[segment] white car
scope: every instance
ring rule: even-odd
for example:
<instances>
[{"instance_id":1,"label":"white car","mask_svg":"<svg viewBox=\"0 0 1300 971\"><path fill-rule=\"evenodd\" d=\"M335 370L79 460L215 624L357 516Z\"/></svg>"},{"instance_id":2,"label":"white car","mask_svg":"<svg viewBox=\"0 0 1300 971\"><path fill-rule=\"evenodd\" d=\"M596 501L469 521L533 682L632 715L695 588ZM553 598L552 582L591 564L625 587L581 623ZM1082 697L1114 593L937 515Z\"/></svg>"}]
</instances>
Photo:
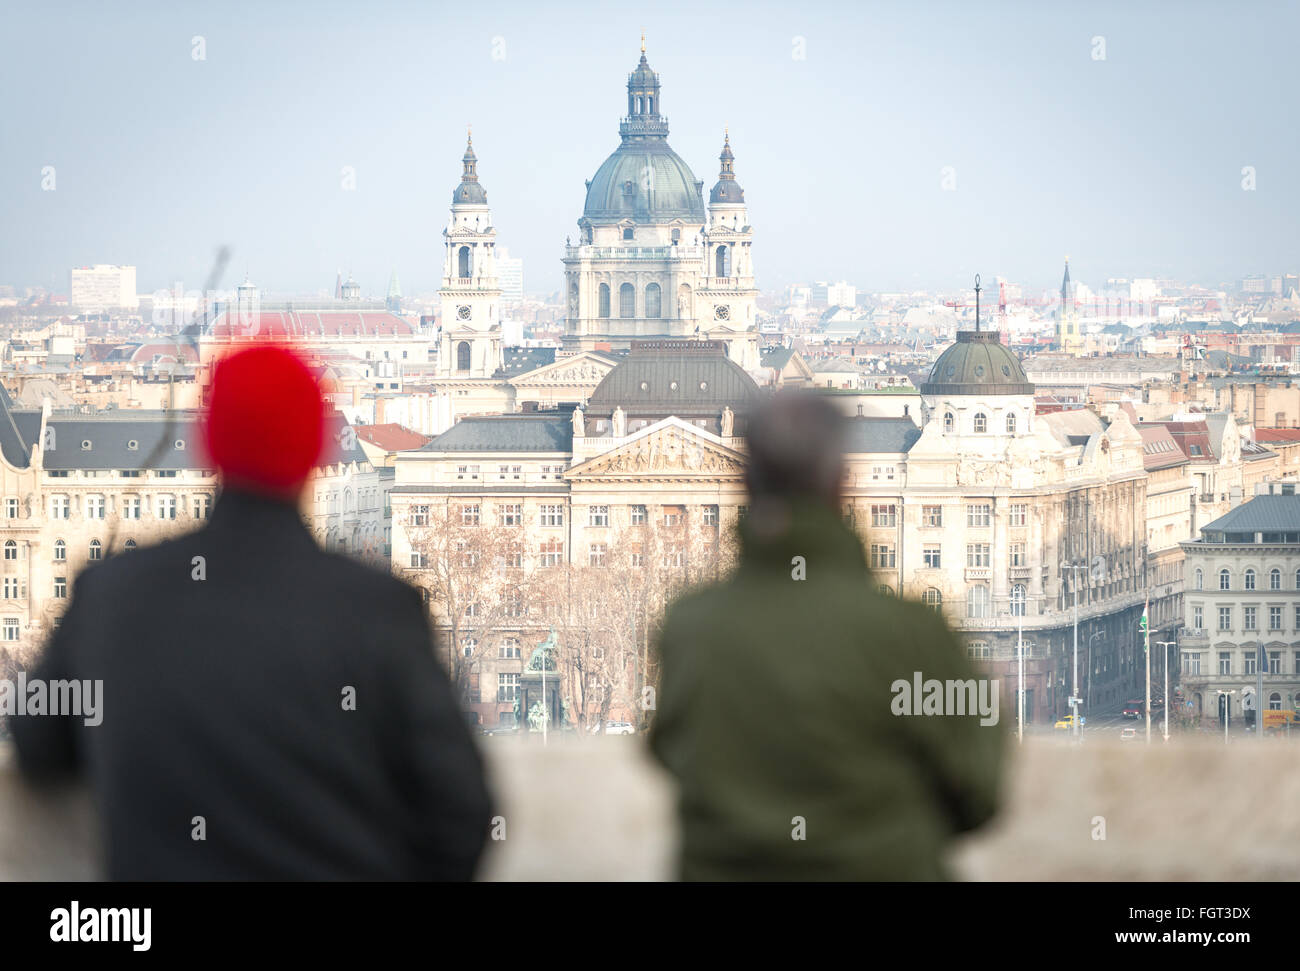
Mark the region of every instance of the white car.
<instances>
[{"instance_id":1,"label":"white car","mask_svg":"<svg viewBox=\"0 0 1300 971\"><path fill-rule=\"evenodd\" d=\"M613 721L607 721L605 725L605 734L612 735L630 735L635 734L636 729L632 723Z\"/></svg>"}]
</instances>

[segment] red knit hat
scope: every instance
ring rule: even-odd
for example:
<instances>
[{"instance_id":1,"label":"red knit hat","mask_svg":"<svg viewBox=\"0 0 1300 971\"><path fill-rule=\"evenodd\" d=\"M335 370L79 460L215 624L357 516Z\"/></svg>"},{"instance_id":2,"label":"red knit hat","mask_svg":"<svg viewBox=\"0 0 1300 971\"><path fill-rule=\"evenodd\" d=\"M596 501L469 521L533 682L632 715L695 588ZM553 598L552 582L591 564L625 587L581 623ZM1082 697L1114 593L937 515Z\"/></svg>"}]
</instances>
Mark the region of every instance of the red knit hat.
<instances>
[{"instance_id":1,"label":"red knit hat","mask_svg":"<svg viewBox=\"0 0 1300 971\"><path fill-rule=\"evenodd\" d=\"M274 495L297 490L322 458L324 406L318 384L299 355L285 346L272 344L238 351L216 363L203 430L209 454L229 485Z\"/></svg>"}]
</instances>

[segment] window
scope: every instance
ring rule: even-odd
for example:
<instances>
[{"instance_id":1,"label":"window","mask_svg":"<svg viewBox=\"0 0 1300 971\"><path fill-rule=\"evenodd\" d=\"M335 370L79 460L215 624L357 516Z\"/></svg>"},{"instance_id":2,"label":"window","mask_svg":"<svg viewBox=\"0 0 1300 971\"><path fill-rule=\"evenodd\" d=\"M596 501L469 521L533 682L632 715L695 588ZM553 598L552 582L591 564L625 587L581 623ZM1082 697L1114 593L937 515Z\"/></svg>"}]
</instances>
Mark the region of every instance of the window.
<instances>
[{"instance_id":1,"label":"window","mask_svg":"<svg viewBox=\"0 0 1300 971\"><path fill-rule=\"evenodd\" d=\"M1009 548L1010 554L1010 566L1016 568L1025 566L1027 562L1026 544L1022 543L1012 543Z\"/></svg>"},{"instance_id":2,"label":"window","mask_svg":"<svg viewBox=\"0 0 1300 971\"><path fill-rule=\"evenodd\" d=\"M89 545L89 549L88 553L90 561L96 561L102 559L102 543L97 539L93 539Z\"/></svg>"},{"instance_id":3,"label":"window","mask_svg":"<svg viewBox=\"0 0 1300 971\"><path fill-rule=\"evenodd\" d=\"M1252 569L1246 569L1244 577L1244 588L1249 591L1252 591L1256 589L1256 572Z\"/></svg>"},{"instance_id":4,"label":"window","mask_svg":"<svg viewBox=\"0 0 1300 971\"><path fill-rule=\"evenodd\" d=\"M636 526L646 525L648 517L646 505L631 505L630 519L631 525Z\"/></svg>"},{"instance_id":5,"label":"window","mask_svg":"<svg viewBox=\"0 0 1300 971\"><path fill-rule=\"evenodd\" d=\"M730 276L730 265L729 248L725 246L719 246L715 253L715 276L726 278Z\"/></svg>"},{"instance_id":6,"label":"window","mask_svg":"<svg viewBox=\"0 0 1300 971\"><path fill-rule=\"evenodd\" d=\"M1192 607L1192 616L1193 620L1192 627L1196 630L1204 630L1204 617L1203 608L1200 604Z\"/></svg>"},{"instance_id":7,"label":"window","mask_svg":"<svg viewBox=\"0 0 1300 971\"><path fill-rule=\"evenodd\" d=\"M1201 661L1202 657L1201 653L1188 652L1183 654L1184 670L1187 675L1201 675Z\"/></svg>"},{"instance_id":8,"label":"window","mask_svg":"<svg viewBox=\"0 0 1300 971\"><path fill-rule=\"evenodd\" d=\"M174 495L161 495L157 497L157 517L161 519L172 520L176 519L176 500Z\"/></svg>"},{"instance_id":9,"label":"window","mask_svg":"<svg viewBox=\"0 0 1300 971\"><path fill-rule=\"evenodd\" d=\"M895 477L896 466L878 466L873 466L872 477L872 481L893 481ZM846 475L849 470L846 467Z\"/></svg>"},{"instance_id":10,"label":"window","mask_svg":"<svg viewBox=\"0 0 1300 971\"><path fill-rule=\"evenodd\" d=\"M894 546L890 544L872 544L870 550L870 560L872 569L891 569L895 567L896 556Z\"/></svg>"},{"instance_id":11,"label":"window","mask_svg":"<svg viewBox=\"0 0 1300 971\"><path fill-rule=\"evenodd\" d=\"M896 507L893 503L886 505L871 505L872 526L892 528L896 526Z\"/></svg>"},{"instance_id":12,"label":"window","mask_svg":"<svg viewBox=\"0 0 1300 971\"><path fill-rule=\"evenodd\" d=\"M748 514L748 504L741 504L737 506L737 523L744 522ZM1298 571L1297 576L1300 580L1300 571Z\"/></svg>"},{"instance_id":13,"label":"window","mask_svg":"<svg viewBox=\"0 0 1300 971\"><path fill-rule=\"evenodd\" d=\"M992 655L990 646L985 641L973 641L967 648L968 657L979 660L990 659Z\"/></svg>"},{"instance_id":14,"label":"window","mask_svg":"<svg viewBox=\"0 0 1300 971\"><path fill-rule=\"evenodd\" d=\"M658 283L651 283L646 286L645 293L645 316L649 318L659 318L661 315L661 289Z\"/></svg>"},{"instance_id":15,"label":"window","mask_svg":"<svg viewBox=\"0 0 1300 971\"><path fill-rule=\"evenodd\" d=\"M924 563L927 568L937 569L941 568L941 547L937 545L928 545L923 548L923 559Z\"/></svg>"},{"instance_id":16,"label":"window","mask_svg":"<svg viewBox=\"0 0 1300 971\"><path fill-rule=\"evenodd\" d=\"M13 519L18 518L19 506L19 502L17 498L8 498L6 501L6 518Z\"/></svg>"},{"instance_id":17,"label":"window","mask_svg":"<svg viewBox=\"0 0 1300 971\"><path fill-rule=\"evenodd\" d=\"M140 520L142 505L141 498L137 496L126 496L121 500L122 518L132 520Z\"/></svg>"},{"instance_id":18,"label":"window","mask_svg":"<svg viewBox=\"0 0 1300 971\"><path fill-rule=\"evenodd\" d=\"M630 227L623 229L622 238L626 241L630 241L634 240L634 229ZM638 99L638 107L639 103L640 99Z\"/></svg>"},{"instance_id":19,"label":"window","mask_svg":"<svg viewBox=\"0 0 1300 971\"><path fill-rule=\"evenodd\" d=\"M413 550L410 554L410 567L413 569L420 569L424 568L426 564L423 552Z\"/></svg>"},{"instance_id":20,"label":"window","mask_svg":"<svg viewBox=\"0 0 1300 971\"><path fill-rule=\"evenodd\" d=\"M504 611L507 617L518 618L526 616L527 612L527 608L520 590L516 588L509 591L506 595L504 601Z\"/></svg>"},{"instance_id":21,"label":"window","mask_svg":"<svg viewBox=\"0 0 1300 971\"><path fill-rule=\"evenodd\" d=\"M1279 674L1281 665L1281 651L1270 651L1267 655L1269 668L1268 669L1268 674ZM1278 697L1276 694L1274 698Z\"/></svg>"},{"instance_id":22,"label":"window","mask_svg":"<svg viewBox=\"0 0 1300 971\"><path fill-rule=\"evenodd\" d=\"M51 518L56 519L62 519L66 520L70 518L70 499L66 496L56 495L51 498Z\"/></svg>"},{"instance_id":23,"label":"window","mask_svg":"<svg viewBox=\"0 0 1300 971\"><path fill-rule=\"evenodd\" d=\"M472 504L465 504L460 507L460 513L461 525L465 527L476 527L480 525L480 505L476 503Z\"/></svg>"},{"instance_id":24,"label":"window","mask_svg":"<svg viewBox=\"0 0 1300 971\"><path fill-rule=\"evenodd\" d=\"M411 525L415 527L424 527L429 525L429 507L426 505L417 505L411 507Z\"/></svg>"},{"instance_id":25,"label":"window","mask_svg":"<svg viewBox=\"0 0 1300 971\"><path fill-rule=\"evenodd\" d=\"M1277 631L1282 629L1282 608L1279 606L1269 606L1269 631Z\"/></svg>"},{"instance_id":26,"label":"window","mask_svg":"<svg viewBox=\"0 0 1300 971\"><path fill-rule=\"evenodd\" d=\"M1294 621L1294 628L1298 631L1300 631L1300 605L1296 605L1294 609L1295 610Z\"/></svg>"},{"instance_id":27,"label":"window","mask_svg":"<svg viewBox=\"0 0 1300 971\"><path fill-rule=\"evenodd\" d=\"M935 588L931 587L924 592L922 599L923 603L928 606L937 611L941 609L943 601L942 592Z\"/></svg>"},{"instance_id":28,"label":"window","mask_svg":"<svg viewBox=\"0 0 1300 971\"><path fill-rule=\"evenodd\" d=\"M1295 576L1295 589L1300 591L1300 569L1297 569Z\"/></svg>"},{"instance_id":29,"label":"window","mask_svg":"<svg viewBox=\"0 0 1300 971\"><path fill-rule=\"evenodd\" d=\"M715 505L707 505L703 507L702 520L704 526L714 528L719 525L719 507Z\"/></svg>"},{"instance_id":30,"label":"window","mask_svg":"<svg viewBox=\"0 0 1300 971\"><path fill-rule=\"evenodd\" d=\"M539 552L539 565L544 568L559 567L563 562L563 543L557 538L551 538L541 544Z\"/></svg>"},{"instance_id":31,"label":"window","mask_svg":"<svg viewBox=\"0 0 1300 971\"><path fill-rule=\"evenodd\" d=\"M1232 656L1230 652L1219 652L1219 669L1218 673L1221 675L1231 675L1231 658Z\"/></svg>"},{"instance_id":32,"label":"window","mask_svg":"<svg viewBox=\"0 0 1300 971\"><path fill-rule=\"evenodd\" d=\"M54 545L54 549L53 560L62 562L67 560L67 549L65 541L58 539Z\"/></svg>"},{"instance_id":33,"label":"window","mask_svg":"<svg viewBox=\"0 0 1300 971\"><path fill-rule=\"evenodd\" d=\"M520 543L512 543L508 545L505 556L505 566L509 569L522 569L523 565L523 545Z\"/></svg>"},{"instance_id":34,"label":"window","mask_svg":"<svg viewBox=\"0 0 1300 971\"><path fill-rule=\"evenodd\" d=\"M135 550L137 547L137 542L133 539L127 539L124 545L124 551L129 552Z\"/></svg>"},{"instance_id":35,"label":"window","mask_svg":"<svg viewBox=\"0 0 1300 971\"><path fill-rule=\"evenodd\" d=\"M20 636L20 618L14 617L5 617L3 620L3 639L6 641L17 641Z\"/></svg>"},{"instance_id":36,"label":"window","mask_svg":"<svg viewBox=\"0 0 1300 971\"><path fill-rule=\"evenodd\" d=\"M3 599L8 600L17 600L22 598L26 592L21 589L20 577L12 576L5 576L3 582Z\"/></svg>"},{"instance_id":37,"label":"window","mask_svg":"<svg viewBox=\"0 0 1300 971\"><path fill-rule=\"evenodd\" d=\"M563 526L564 516L563 505L544 504L540 506L539 513L539 525L546 527L559 527Z\"/></svg>"},{"instance_id":38,"label":"window","mask_svg":"<svg viewBox=\"0 0 1300 971\"><path fill-rule=\"evenodd\" d=\"M1254 606L1245 606L1243 609L1243 629L1250 631L1257 630L1257 608Z\"/></svg>"},{"instance_id":39,"label":"window","mask_svg":"<svg viewBox=\"0 0 1300 971\"><path fill-rule=\"evenodd\" d=\"M991 544L967 544L967 559L966 564L968 568L988 568L991 564Z\"/></svg>"},{"instance_id":40,"label":"window","mask_svg":"<svg viewBox=\"0 0 1300 971\"><path fill-rule=\"evenodd\" d=\"M589 565L593 567L602 567L606 565L607 554L608 548L606 543L594 543L589 545Z\"/></svg>"},{"instance_id":41,"label":"window","mask_svg":"<svg viewBox=\"0 0 1300 971\"><path fill-rule=\"evenodd\" d=\"M517 700L521 674L517 673L498 673L498 702L513 702Z\"/></svg>"},{"instance_id":42,"label":"window","mask_svg":"<svg viewBox=\"0 0 1300 971\"><path fill-rule=\"evenodd\" d=\"M1016 432L1016 415L1013 413L1008 413L1005 421L1006 433L1013 436Z\"/></svg>"},{"instance_id":43,"label":"window","mask_svg":"<svg viewBox=\"0 0 1300 971\"><path fill-rule=\"evenodd\" d=\"M663 526L667 528L673 528L682 525L684 518L684 507L680 506L664 506L662 511L663 515Z\"/></svg>"},{"instance_id":44,"label":"window","mask_svg":"<svg viewBox=\"0 0 1300 971\"><path fill-rule=\"evenodd\" d=\"M480 470L480 466L476 465L462 465L457 467L457 480L478 480Z\"/></svg>"},{"instance_id":45,"label":"window","mask_svg":"<svg viewBox=\"0 0 1300 971\"><path fill-rule=\"evenodd\" d=\"M1010 525L1013 527L1025 527L1027 524L1028 504L1020 503L1010 505Z\"/></svg>"},{"instance_id":46,"label":"window","mask_svg":"<svg viewBox=\"0 0 1300 971\"><path fill-rule=\"evenodd\" d=\"M1015 584L1011 590L1011 600L1010 604L1012 616L1022 617L1026 615L1027 599L1027 589L1025 585L1021 584Z\"/></svg>"},{"instance_id":47,"label":"window","mask_svg":"<svg viewBox=\"0 0 1300 971\"><path fill-rule=\"evenodd\" d=\"M599 288L598 301L598 316L602 318L609 318L611 314L611 293L609 285L605 283L601 283Z\"/></svg>"},{"instance_id":48,"label":"window","mask_svg":"<svg viewBox=\"0 0 1300 971\"><path fill-rule=\"evenodd\" d=\"M942 506L936 505L924 505L922 508L922 526L927 527L943 527L943 511Z\"/></svg>"},{"instance_id":49,"label":"window","mask_svg":"<svg viewBox=\"0 0 1300 971\"><path fill-rule=\"evenodd\" d=\"M1243 653L1244 663L1244 675L1253 675L1257 673L1256 668L1256 651L1247 651Z\"/></svg>"},{"instance_id":50,"label":"window","mask_svg":"<svg viewBox=\"0 0 1300 971\"><path fill-rule=\"evenodd\" d=\"M950 433L953 431L955 422L954 415L950 412L946 412L943 417L943 429L945 433Z\"/></svg>"},{"instance_id":51,"label":"window","mask_svg":"<svg viewBox=\"0 0 1300 971\"><path fill-rule=\"evenodd\" d=\"M620 286L620 318L631 318L635 316L635 287L630 283L625 283Z\"/></svg>"},{"instance_id":52,"label":"window","mask_svg":"<svg viewBox=\"0 0 1300 971\"><path fill-rule=\"evenodd\" d=\"M67 596L67 577L57 576L54 579L54 597L58 599L65 599Z\"/></svg>"},{"instance_id":53,"label":"window","mask_svg":"<svg viewBox=\"0 0 1300 971\"><path fill-rule=\"evenodd\" d=\"M988 586L977 585L967 589L967 617L971 619L986 619L989 615L990 596Z\"/></svg>"},{"instance_id":54,"label":"window","mask_svg":"<svg viewBox=\"0 0 1300 971\"><path fill-rule=\"evenodd\" d=\"M665 568L681 568L684 564L684 548L679 544L668 544L665 548L661 561L661 565Z\"/></svg>"},{"instance_id":55,"label":"window","mask_svg":"<svg viewBox=\"0 0 1300 971\"><path fill-rule=\"evenodd\" d=\"M177 470L157 470L153 474L159 478L175 478L178 474Z\"/></svg>"},{"instance_id":56,"label":"window","mask_svg":"<svg viewBox=\"0 0 1300 971\"><path fill-rule=\"evenodd\" d=\"M1194 590L1203 590L1203 569L1197 568L1194 573Z\"/></svg>"},{"instance_id":57,"label":"window","mask_svg":"<svg viewBox=\"0 0 1300 971\"><path fill-rule=\"evenodd\" d=\"M522 522L522 505L517 503L498 505L497 511L498 520L501 526L519 526Z\"/></svg>"},{"instance_id":58,"label":"window","mask_svg":"<svg viewBox=\"0 0 1300 971\"><path fill-rule=\"evenodd\" d=\"M472 658L478 646L478 639L473 637L466 637L462 643L462 652L464 657L468 658Z\"/></svg>"},{"instance_id":59,"label":"window","mask_svg":"<svg viewBox=\"0 0 1300 971\"><path fill-rule=\"evenodd\" d=\"M1224 569L1219 572L1219 590L1231 590L1231 579L1230 570Z\"/></svg>"},{"instance_id":60,"label":"window","mask_svg":"<svg viewBox=\"0 0 1300 971\"><path fill-rule=\"evenodd\" d=\"M204 494L194 496L192 502L193 514L195 519L205 520L209 518L211 507L211 496Z\"/></svg>"},{"instance_id":61,"label":"window","mask_svg":"<svg viewBox=\"0 0 1300 971\"><path fill-rule=\"evenodd\" d=\"M973 422L973 431L978 434L987 433L987 416L983 413L976 413Z\"/></svg>"},{"instance_id":62,"label":"window","mask_svg":"<svg viewBox=\"0 0 1300 971\"><path fill-rule=\"evenodd\" d=\"M589 506L589 527L609 527L609 508L607 505Z\"/></svg>"},{"instance_id":63,"label":"window","mask_svg":"<svg viewBox=\"0 0 1300 971\"><path fill-rule=\"evenodd\" d=\"M4 544L4 560L9 561L18 559L18 548L16 542L12 540L7 540Z\"/></svg>"},{"instance_id":64,"label":"window","mask_svg":"<svg viewBox=\"0 0 1300 971\"><path fill-rule=\"evenodd\" d=\"M504 637L500 645L498 654L499 658L508 660L521 658L521 649L517 637Z\"/></svg>"},{"instance_id":65,"label":"window","mask_svg":"<svg viewBox=\"0 0 1300 971\"><path fill-rule=\"evenodd\" d=\"M987 527L991 525L992 512L992 508L990 504L976 504L967 506L967 523L968 527Z\"/></svg>"},{"instance_id":66,"label":"window","mask_svg":"<svg viewBox=\"0 0 1300 971\"><path fill-rule=\"evenodd\" d=\"M1222 606L1218 608L1218 630L1223 631L1228 631L1232 629L1232 608L1229 606Z\"/></svg>"}]
</instances>

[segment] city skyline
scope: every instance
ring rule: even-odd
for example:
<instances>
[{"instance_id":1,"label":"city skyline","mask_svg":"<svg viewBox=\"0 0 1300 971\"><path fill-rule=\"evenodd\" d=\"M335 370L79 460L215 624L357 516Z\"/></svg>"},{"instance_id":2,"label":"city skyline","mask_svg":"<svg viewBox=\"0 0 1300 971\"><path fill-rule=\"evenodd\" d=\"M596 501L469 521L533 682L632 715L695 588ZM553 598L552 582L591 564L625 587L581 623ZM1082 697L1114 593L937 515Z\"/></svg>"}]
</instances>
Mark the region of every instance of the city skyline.
<instances>
[{"instance_id":1,"label":"city skyline","mask_svg":"<svg viewBox=\"0 0 1300 971\"><path fill-rule=\"evenodd\" d=\"M379 296L394 269L410 294L435 290L446 207L470 122L501 244L524 261L531 293L559 290L563 239L576 234L584 186L616 143L626 75L635 65L643 26L651 65L662 74L671 143L706 187L716 178L723 128L728 128L756 234L756 279L766 292L811 279L851 280L861 289L960 289L976 271L1050 287L1067 252L1078 279L1175 276L1209 285L1258 273L1283 273L1300 261L1287 221L1297 210L1297 191L1278 176L1298 161L1286 131L1283 86L1269 83L1295 12L1267 4L1280 29L1258 36L1254 22L1209 9L1182 11L1176 44L1162 15L1103 6L1085 14L1002 9L980 16L951 6L926 17L891 6L841 13L821 8L746 21L671 6L641 21L614 17L594 32L561 29L531 10L507 6L459 15L454 51L437 45L436 14L397 4L351 23L342 7L258 11L224 21L188 6L107 13L75 6L86 29L70 39L57 34L57 13L24 11L9 36L5 72L43 81L7 105L11 132L27 132L0 161L0 219L27 232L7 236L0 253L0 283L64 290L71 266L98 263L137 265L140 291L202 286L218 245L232 248L225 288L248 274L267 290L308 293L326 289L338 267ZM1254 56L1211 80L1172 70L1228 48L1240 32L1250 30ZM104 74L95 98L42 69L64 56ZM1255 169L1255 190L1242 189L1246 165ZM1209 141L1197 134L1208 120L1217 127ZM344 189L349 165L357 188Z\"/></svg>"}]
</instances>

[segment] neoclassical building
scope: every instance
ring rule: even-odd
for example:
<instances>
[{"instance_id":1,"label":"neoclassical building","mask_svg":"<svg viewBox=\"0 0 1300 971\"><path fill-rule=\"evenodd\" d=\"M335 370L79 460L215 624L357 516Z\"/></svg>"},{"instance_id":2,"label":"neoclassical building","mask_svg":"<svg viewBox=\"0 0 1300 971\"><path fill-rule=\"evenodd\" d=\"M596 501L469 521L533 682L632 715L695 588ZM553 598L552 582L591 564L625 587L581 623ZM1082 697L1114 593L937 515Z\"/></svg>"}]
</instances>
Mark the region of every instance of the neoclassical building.
<instances>
[{"instance_id":1,"label":"neoclassical building","mask_svg":"<svg viewBox=\"0 0 1300 971\"><path fill-rule=\"evenodd\" d=\"M1178 646L1182 659L1182 696L1194 717L1212 722L1219 718L1220 692L1230 701L1233 724L1239 725L1244 705L1254 708L1259 666L1264 667L1264 709L1300 709L1300 497L1291 483L1289 493L1260 494L1201 528L1199 538L1182 544L1186 557L1186 619Z\"/></svg>"},{"instance_id":2,"label":"neoclassical building","mask_svg":"<svg viewBox=\"0 0 1300 971\"><path fill-rule=\"evenodd\" d=\"M996 332L966 331L939 357L922 389L919 417L851 417L843 511L864 539L877 586L939 609L1010 694L1005 711L1014 711L1017 643L1024 636L1027 716L1038 723L1061 714L1073 682L1074 606L1079 603L1079 689L1092 704L1125 699L1136 685L1142 658L1137 626L1148 592L1146 471L1142 438L1122 411L1108 421L1091 411L1036 415L1031 384ZM747 415L764 393L718 342L663 340L636 343L595 389L585 410L469 418L417 451L398 454L393 492L394 566L421 582L405 528L411 509L444 509L456 522L501 523L518 532L524 563L593 564L620 533L659 522L694 526L706 538L724 536L745 511L743 432ZM474 704L487 725L508 709L518 658L485 653ZM545 632L523 626L507 635L527 643Z\"/></svg>"},{"instance_id":3,"label":"neoclassical building","mask_svg":"<svg viewBox=\"0 0 1300 971\"><path fill-rule=\"evenodd\" d=\"M700 338L723 342L730 358L747 370L759 367L752 237L743 191L736 178L729 136L724 139L718 178L705 205L702 182L668 144L668 119L662 112L660 77L648 65L643 42L640 62L627 80L627 114L619 125L620 143L588 182L577 242L566 245L564 258L567 305L565 347L569 350L587 350L606 345L621 351L634 340Z\"/></svg>"}]
</instances>

